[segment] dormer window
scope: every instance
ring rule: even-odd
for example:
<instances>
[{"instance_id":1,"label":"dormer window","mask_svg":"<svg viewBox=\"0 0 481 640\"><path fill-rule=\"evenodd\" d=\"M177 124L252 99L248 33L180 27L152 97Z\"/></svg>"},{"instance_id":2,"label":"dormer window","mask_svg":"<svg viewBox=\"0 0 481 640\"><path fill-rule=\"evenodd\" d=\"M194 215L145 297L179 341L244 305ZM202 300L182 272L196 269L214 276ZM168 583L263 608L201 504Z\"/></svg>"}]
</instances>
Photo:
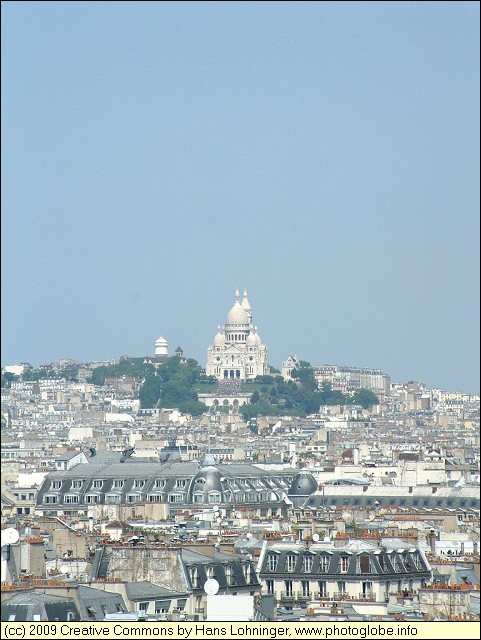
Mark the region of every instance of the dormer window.
<instances>
[{"instance_id":1,"label":"dormer window","mask_svg":"<svg viewBox=\"0 0 481 640\"><path fill-rule=\"evenodd\" d=\"M136 479L138 480L134 480L134 485L133 485L135 489L140 489L144 487L145 482L144 480L140 480Z\"/></svg>"},{"instance_id":2,"label":"dormer window","mask_svg":"<svg viewBox=\"0 0 481 640\"><path fill-rule=\"evenodd\" d=\"M294 571L296 559L296 556L292 554L288 554L286 557L286 570L290 572Z\"/></svg>"},{"instance_id":3,"label":"dormer window","mask_svg":"<svg viewBox=\"0 0 481 640\"><path fill-rule=\"evenodd\" d=\"M62 483L62 481L58 481L54 480L53 482L52 480L52 487L51 485L52 490L57 490L61 489Z\"/></svg>"},{"instance_id":4,"label":"dormer window","mask_svg":"<svg viewBox=\"0 0 481 640\"><path fill-rule=\"evenodd\" d=\"M343 573L347 573L349 568L349 556L341 556L340 561L340 572Z\"/></svg>"},{"instance_id":5,"label":"dormer window","mask_svg":"<svg viewBox=\"0 0 481 640\"><path fill-rule=\"evenodd\" d=\"M163 488L165 485L165 479L156 479L155 482L155 488Z\"/></svg>"},{"instance_id":6,"label":"dormer window","mask_svg":"<svg viewBox=\"0 0 481 640\"><path fill-rule=\"evenodd\" d=\"M278 556L275 554L269 554L267 560L268 558L268 570L271 571L276 571L278 563Z\"/></svg>"},{"instance_id":7,"label":"dormer window","mask_svg":"<svg viewBox=\"0 0 481 640\"><path fill-rule=\"evenodd\" d=\"M101 489L103 485L103 480L98 479L93 481L92 486L93 489Z\"/></svg>"},{"instance_id":8,"label":"dormer window","mask_svg":"<svg viewBox=\"0 0 481 640\"><path fill-rule=\"evenodd\" d=\"M369 573L371 572L371 568L370 557L367 555L361 555L359 558L359 564L360 572L363 573Z\"/></svg>"},{"instance_id":9,"label":"dormer window","mask_svg":"<svg viewBox=\"0 0 481 640\"><path fill-rule=\"evenodd\" d=\"M329 569L330 556L326 555L321 555L320 558L319 571L322 573L328 573Z\"/></svg>"},{"instance_id":10,"label":"dormer window","mask_svg":"<svg viewBox=\"0 0 481 640\"><path fill-rule=\"evenodd\" d=\"M304 555L303 557L302 564L302 571L308 573L310 573L312 570L313 561L313 557L308 555Z\"/></svg>"}]
</instances>

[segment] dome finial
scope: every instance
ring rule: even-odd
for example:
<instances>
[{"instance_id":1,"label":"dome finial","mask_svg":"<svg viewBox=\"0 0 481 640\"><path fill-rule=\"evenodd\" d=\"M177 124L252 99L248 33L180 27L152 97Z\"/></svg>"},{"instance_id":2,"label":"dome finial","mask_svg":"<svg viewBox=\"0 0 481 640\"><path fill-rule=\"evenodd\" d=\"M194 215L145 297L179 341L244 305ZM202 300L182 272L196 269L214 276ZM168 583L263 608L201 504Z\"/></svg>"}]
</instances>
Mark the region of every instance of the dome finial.
<instances>
[{"instance_id":1,"label":"dome finial","mask_svg":"<svg viewBox=\"0 0 481 640\"><path fill-rule=\"evenodd\" d=\"M238 302L239 302L239 298L240 296L238 288L236 288L235 295L235 301Z\"/></svg>"}]
</instances>

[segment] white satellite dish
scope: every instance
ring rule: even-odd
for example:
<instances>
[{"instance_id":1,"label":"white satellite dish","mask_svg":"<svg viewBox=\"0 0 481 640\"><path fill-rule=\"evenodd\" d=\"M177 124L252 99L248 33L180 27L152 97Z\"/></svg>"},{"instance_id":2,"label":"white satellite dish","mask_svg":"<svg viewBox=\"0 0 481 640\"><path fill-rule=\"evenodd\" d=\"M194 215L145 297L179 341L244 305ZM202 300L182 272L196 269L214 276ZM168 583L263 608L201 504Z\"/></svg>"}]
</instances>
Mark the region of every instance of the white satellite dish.
<instances>
[{"instance_id":1,"label":"white satellite dish","mask_svg":"<svg viewBox=\"0 0 481 640\"><path fill-rule=\"evenodd\" d=\"M68 574L70 569L69 570L69 566L65 564L63 564L60 568L60 572L63 574Z\"/></svg>"},{"instance_id":2,"label":"white satellite dish","mask_svg":"<svg viewBox=\"0 0 481 640\"><path fill-rule=\"evenodd\" d=\"M208 595L216 595L219 589L219 584L217 580L213 579L209 579L205 582L204 587L204 592Z\"/></svg>"},{"instance_id":3,"label":"white satellite dish","mask_svg":"<svg viewBox=\"0 0 481 640\"><path fill-rule=\"evenodd\" d=\"M250 539L253 537L253 534L249 532L249 534L248 532L246 536L249 540Z\"/></svg>"},{"instance_id":4,"label":"white satellite dish","mask_svg":"<svg viewBox=\"0 0 481 640\"><path fill-rule=\"evenodd\" d=\"M236 512L235 517L238 519L242 518L242 514L240 512Z\"/></svg>"},{"instance_id":5,"label":"white satellite dish","mask_svg":"<svg viewBox=\"0 0 481 640\"><path fill-rule=\"evenodd\" d=\"M13 528L8 528L1 533L1 539L2 545L7 545L14 544L18 541L20 536L18 531Z\"/></svg>"},{"instance_id":6,"label":"white satellite dish","mask_svg":"<svg viewBox=\"0 0 481 640\"><path fill-rule=\"evenodd\" d=\"M218 512L219 510L219 508L216 504L213 508L214 513L215 512Z\"/></svg>"},{"instance_id":7,"label":"white satellite dish","mask_svg":"<svg viewBox=\"0 0 481 640\"><path fill-rule=\"evenodd\" d=\"M314 542L318 542L320 538L319 534L315 533L314 533L312 537L312 539Z\"/></svg>"}]
</instances>

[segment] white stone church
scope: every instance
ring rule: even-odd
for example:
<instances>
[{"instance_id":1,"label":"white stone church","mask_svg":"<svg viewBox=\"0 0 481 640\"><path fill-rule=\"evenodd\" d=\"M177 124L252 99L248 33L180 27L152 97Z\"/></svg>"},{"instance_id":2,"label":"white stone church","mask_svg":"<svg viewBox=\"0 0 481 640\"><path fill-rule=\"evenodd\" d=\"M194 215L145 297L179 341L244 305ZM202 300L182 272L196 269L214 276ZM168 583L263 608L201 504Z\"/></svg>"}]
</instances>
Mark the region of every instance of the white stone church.
<instances>
[{"instance_id":1,"label":"white stone church","mask_svg":"<svg viewBox=\"0 0 481 640\"><path fill-rule=\"evenodd\" d=\"M268 375L270 370L268 363L267 347L263 344L257 332L257 328L252 325L252 311L245 290L241 303L238 289L236 290L234 306L228 312L225 327L219 327L213 343L208 349L206 375L214 376L219 380L240 380L253 379L260 375Z\"/></svg>"}]
</instances>

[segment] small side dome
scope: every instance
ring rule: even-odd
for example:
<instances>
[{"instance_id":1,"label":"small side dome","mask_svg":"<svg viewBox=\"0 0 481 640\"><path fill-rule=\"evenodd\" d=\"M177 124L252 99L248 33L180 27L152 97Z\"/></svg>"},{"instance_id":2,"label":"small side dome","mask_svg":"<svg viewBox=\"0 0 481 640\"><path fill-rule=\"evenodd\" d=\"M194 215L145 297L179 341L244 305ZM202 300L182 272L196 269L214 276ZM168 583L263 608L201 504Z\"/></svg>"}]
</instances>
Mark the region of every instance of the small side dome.
<instances>
[{"instance_id":1,"label":"small side dome","mask_svg":"<svg viewBox=\"0 0 481 640\"><path fill-rule=\"evenodd\" d=\"M309 496L314 493L318 489L318 485L314 477L309 472L301 470L294 478L289 488L287 495L290 496L300 496L305 497Z\"/></svg>"},{"instance_id":2,"label":"small side dome","mask_svg":"<svg viewBox=\"0 0 481 640\"><path fill-rule=\"evenodd\" d=\"M256 335L252 330L248 335L246 340L246 344L252 346L256 345L257 343Z\"/></svg>"},{"instance_id":3,"label":"small side dome","mask_svg":"<svg viewBox=\"0 0 481 640\"><path fill-rule=\"evenodd\" d=\"M225 337L221 331L220 327L219 325L217 333L214 339L214 344L220 346L224 344L225 342Z\"/></svg>"}]
</instances>

